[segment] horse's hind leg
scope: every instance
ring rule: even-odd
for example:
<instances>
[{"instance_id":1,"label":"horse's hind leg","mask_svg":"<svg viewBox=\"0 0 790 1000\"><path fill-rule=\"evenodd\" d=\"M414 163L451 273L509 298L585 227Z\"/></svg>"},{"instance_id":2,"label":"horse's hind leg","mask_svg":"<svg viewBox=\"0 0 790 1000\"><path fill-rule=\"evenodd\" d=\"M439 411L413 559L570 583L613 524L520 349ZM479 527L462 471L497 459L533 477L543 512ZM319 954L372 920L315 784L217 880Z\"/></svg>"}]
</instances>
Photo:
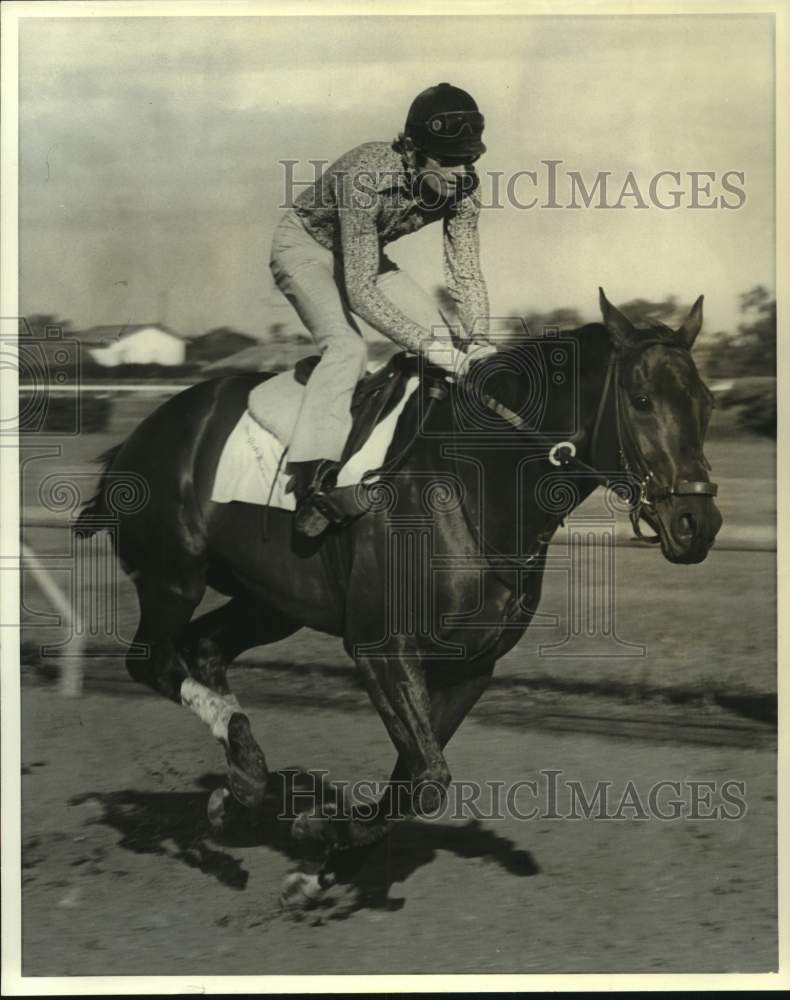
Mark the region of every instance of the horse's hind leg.
<instances>
[{"instance_id":1,"label":"horse's hind leg","mask_svg":"<svg viewBox=\"0 0 790 1000\"><path fill-rule=\"evenodd\" d=\"M234 598L223 606L191 622L183 633L179 644L190 674L181 687L181 700L210 726L213 734L225 748L228 767L228 780L234 799L247 808L259 807L262 803L268 779L268 770L263 752L253 736L249 720L227 684L227 666L242 652L254 646L273 642L292 634L299 626L239 598ZM228 794L222 789L213 794L209 809L212 822L220 826Z\"/></svg>"},{"instance_id":2,"label":"horse's hind leg","mask_svg":"<svg viewBox=\"0 0 790 1000\"><path fill-rule=\"evenodd\" d=\"M188 675L185 664L178 651L176 640L189 621L202 596L204 588L196 582L193 588L171 585L164 582L151 583L138 577L136 584L140 607L140 619L133 646L145 649L145 656L130 653L126 661L127 670L134 681L145 684L175 702L181 701L181 687Z\"/></svg>"}]
</instances>

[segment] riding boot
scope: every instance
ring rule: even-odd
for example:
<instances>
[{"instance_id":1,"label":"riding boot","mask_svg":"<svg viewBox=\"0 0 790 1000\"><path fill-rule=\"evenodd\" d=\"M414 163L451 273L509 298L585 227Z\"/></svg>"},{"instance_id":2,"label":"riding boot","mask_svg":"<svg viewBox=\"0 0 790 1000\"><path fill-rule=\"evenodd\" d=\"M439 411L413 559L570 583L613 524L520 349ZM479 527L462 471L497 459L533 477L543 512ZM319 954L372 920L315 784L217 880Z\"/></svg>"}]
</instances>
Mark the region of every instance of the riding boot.
<instances>
[{"instance_id":1,"label":"riding boot","mask_svg":"<svg viewBox=\"0 0 790 1000\"><path fill-rule=\"evenodd\" d=\"M296 500L296 507L294 525L296 531L308 537L318 537L334 519L328 515L327 509L321 502L326 492L334 487L340 467L340 463L324 459L290 463L288 468L293 474L287 489L294 492Z\"/></svg>"}]
</instances>

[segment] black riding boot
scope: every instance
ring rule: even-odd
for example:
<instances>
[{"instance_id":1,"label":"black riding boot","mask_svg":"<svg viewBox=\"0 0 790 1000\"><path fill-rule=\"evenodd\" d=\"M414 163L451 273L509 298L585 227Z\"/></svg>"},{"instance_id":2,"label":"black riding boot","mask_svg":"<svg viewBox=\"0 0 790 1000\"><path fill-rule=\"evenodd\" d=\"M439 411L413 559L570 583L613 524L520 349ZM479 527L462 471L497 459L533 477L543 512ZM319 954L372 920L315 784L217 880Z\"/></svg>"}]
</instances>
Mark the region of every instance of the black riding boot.
<instances>
[{"instance_id":1,"label":"black riding boot","mask_svg":"<svg viewBox=\"0 0 790 1000\"><path fill-rule=\"evenodd\" d=\"M322 507L321 501L325 493L334 487L341 463L329 460L314 460L312 461L289 463L289 469L292 473L292 478L288 486L289 490L294 492L296 500L296 507L294 525L296 531L308 537L318 537L332 522L332 518L328 514L326 507Z\"/></svg>"}]
</instances>

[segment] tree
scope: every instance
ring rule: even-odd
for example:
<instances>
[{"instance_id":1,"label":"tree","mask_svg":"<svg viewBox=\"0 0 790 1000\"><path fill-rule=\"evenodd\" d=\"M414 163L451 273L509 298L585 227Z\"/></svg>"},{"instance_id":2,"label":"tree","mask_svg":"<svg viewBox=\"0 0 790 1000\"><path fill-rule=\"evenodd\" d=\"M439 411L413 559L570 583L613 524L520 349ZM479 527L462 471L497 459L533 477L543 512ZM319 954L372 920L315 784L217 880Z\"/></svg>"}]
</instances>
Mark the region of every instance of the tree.
<instances>
[{"instance_id":1,"label":"tree","mask_svg":"<svg viewBox=\"0 0 790 1000\"><path fill-rule=\"evenodd\" d=\"M545 313L534 311L510 318L503 324L505 332L505 343L513 343L525 337L537 337L542 336L548 331L556 330L561 333L568 330L577 328L583 325L583 320L580 314L576 309L568 307L560 307Z\"/></svg>"},{"instance_id":2,"label":"tree","mask_svg":"<svg viewBox=\"0 0 790 1000\"><path fill-rule=\"evenodd\" d=\"M679 326L688 311L678 304L675 296L671 295L662 300L654 301L642 298L637 298L625 303L619 307L632 323L638 326L662 323L673 328Z\"/></svg>"},{"instance_id":3,"label":"tree","mask_svg":"<svg viewBox=\"0 0 790 1000\"><path fill-rule=\"evenodd\" d=\"M738 326L736 333L720 332L714 336L708 367L710 374L719 377L750 376L776 376L776 349L777 323L776 300L765 286L757 285L740 295L740 310L744 320Z\"/></svg>"},{"instance_id":4,"label":"tree","mask_svg":"<svg viewBox=\"0 0 790 1000\"><path fill-rule=\"evenodd\" d=\"M309 344L313 342L309 333L295 324L287 324L280 322L275 322L270 325L267 331L264 339L266 343L272 346L281 346L287 349L296 344L302 345Z\"/></svg>"},{"instance_id":5,"label":"tree","mask_svg":"<svg viewBox=\"0 0 790 1000\"><path fill-rule=\"evenodd\" d=\"M255 338L232 327L226 326L213 328L204 334L190 341L186 347L186 354L189 361L199 363L209 363L235 353L257 343Z\"/></svg>"},{"instance_id":6,"label":"tree","mask_svg":"<svg viewBox=\"0 0 790 1000\"><path fill-rule=\"evenodd\" d=\"M33 313L28 316L19 318L18 325L18 332L20 337L32 337L36 339L47 339L48 335L47 331L60 330L66 335L71 329L72 325L71 320L59 318L57 314L41 314Z\"/></svg>"}]
</instances>

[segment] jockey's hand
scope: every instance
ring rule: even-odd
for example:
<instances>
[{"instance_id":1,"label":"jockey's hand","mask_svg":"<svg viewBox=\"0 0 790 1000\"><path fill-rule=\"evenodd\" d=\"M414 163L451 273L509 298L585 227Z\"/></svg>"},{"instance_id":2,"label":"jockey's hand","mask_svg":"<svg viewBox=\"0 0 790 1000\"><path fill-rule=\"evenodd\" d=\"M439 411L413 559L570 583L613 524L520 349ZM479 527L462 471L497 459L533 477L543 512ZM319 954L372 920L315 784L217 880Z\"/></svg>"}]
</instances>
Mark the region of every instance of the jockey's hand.
<instances>
[{"instance_id":1,"label":"jockey's hand","mask_svg":"<svg viewBox=\"0 0 790 1000\"><path fill-rule=\"evenodd\" d=\"M478 342L471 342L468 351L462 351L454 347L451 342L434 340L428 343L423 353L428 362L444 369L457 378L463 378L468 372L470 364L496 353L496 348L491 345Z\"/></svg>"},{"instance_id":2,"label":"jockey's hand","mask_svg":"<svg viewBox=\"0 0 790 1000\"><path fill-rule=\"evenodd\" d=\"M493 344L479 341L471 341L466 348L466 352L471 361L476 361L497 353L497 349Z\"/></svg>"}]
</instances>

